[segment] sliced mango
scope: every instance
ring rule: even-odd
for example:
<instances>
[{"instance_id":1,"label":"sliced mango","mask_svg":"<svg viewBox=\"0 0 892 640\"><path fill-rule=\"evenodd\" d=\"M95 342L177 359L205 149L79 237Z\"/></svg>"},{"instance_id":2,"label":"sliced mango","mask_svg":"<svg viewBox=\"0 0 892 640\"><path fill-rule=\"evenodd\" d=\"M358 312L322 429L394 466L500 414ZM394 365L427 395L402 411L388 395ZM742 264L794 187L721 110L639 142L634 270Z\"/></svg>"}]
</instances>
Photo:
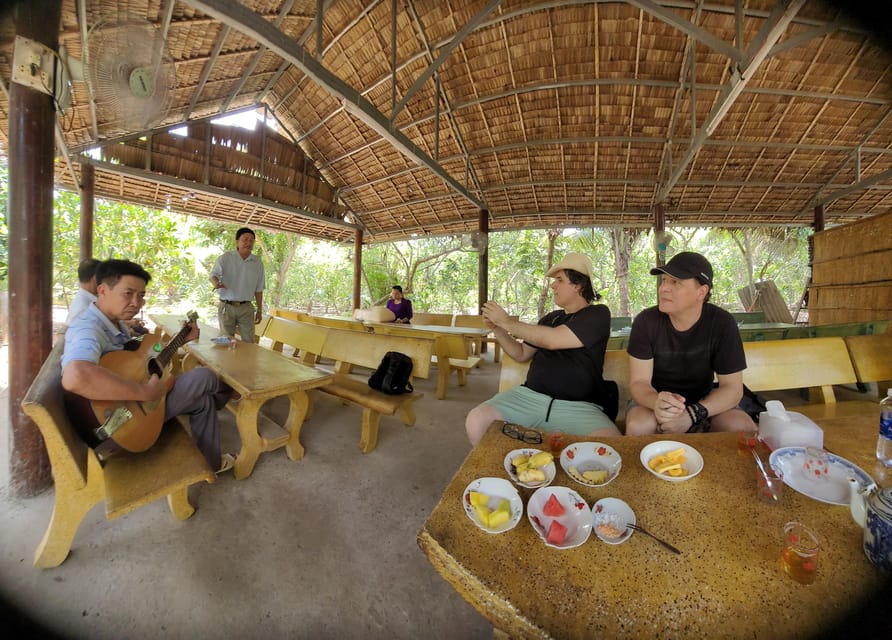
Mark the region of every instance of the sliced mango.
<instances>
[{"instance_id":1,"label":"sliced mango","mask_svg":"<svg viewBox=\"0 0 892 640\"><path fill-rule=\"evenodd\" d=\"M487 506L489 502L490 497L482 492L470 491L469 494L470 504L473 506Z\"/></svg>"}]
</instances>

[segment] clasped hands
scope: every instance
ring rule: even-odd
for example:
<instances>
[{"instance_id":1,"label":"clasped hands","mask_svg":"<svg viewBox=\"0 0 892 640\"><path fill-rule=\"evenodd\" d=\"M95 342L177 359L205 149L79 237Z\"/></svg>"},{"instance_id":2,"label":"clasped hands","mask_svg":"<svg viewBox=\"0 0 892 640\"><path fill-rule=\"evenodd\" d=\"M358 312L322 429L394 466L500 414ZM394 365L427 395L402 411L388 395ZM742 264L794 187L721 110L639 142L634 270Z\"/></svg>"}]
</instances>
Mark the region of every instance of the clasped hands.
<instances>
[{"instance_id":1,"label":"clasped hands","mask_svg":"<svg viewBox=\"0 0 892 640\"><path fill-rule=\"evenodd\" d=\"M666 391L658 392L657 399L653 410L658 426L659 424L658 432L682 433L687 431L691 425L691 421L686 409L685 398L678 394Z\"/></svg>"}]
</instances>

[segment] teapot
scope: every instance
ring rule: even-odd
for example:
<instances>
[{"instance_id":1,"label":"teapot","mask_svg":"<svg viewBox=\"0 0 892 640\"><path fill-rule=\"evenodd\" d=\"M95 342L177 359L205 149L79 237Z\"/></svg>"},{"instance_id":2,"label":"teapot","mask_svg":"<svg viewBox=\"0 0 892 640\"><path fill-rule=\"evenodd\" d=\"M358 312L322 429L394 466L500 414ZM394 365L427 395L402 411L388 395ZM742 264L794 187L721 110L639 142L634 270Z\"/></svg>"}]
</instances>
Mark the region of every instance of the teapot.
<instances>
[{"instance_id":1,"label":"teapot","mask_svg":"<svg viewBox=\"0 0 892 640\"><path fill-rule=\"evenodd\" d=\"M892 486L880 489L873 483L865 487L855 478L849 477L850 491L850 511L855 522L864 529L863 538L863 547L865 554L872 564L885 571L892 571Z\"/></svg>"}]
</instances>

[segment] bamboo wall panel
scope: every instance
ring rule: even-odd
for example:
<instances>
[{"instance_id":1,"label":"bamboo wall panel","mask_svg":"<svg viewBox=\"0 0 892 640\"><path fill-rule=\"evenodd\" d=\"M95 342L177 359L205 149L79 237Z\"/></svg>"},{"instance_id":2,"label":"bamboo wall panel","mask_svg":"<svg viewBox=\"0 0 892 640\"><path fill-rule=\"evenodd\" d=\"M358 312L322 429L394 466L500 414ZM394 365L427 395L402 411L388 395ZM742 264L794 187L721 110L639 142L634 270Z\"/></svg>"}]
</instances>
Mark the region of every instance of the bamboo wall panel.
<instances>
[{"instance_id":1,"label":"bamboo wall panel","mask_svg":"<svg viewBox=\"0 0 892 640\"><path fill-rule=\"evenodd\" d=\"M814 237L814 257L812 281L809 291L809 325L891 319L892 313L892 211L853 223L816 233Z\"/></svg>"}]
</instances>

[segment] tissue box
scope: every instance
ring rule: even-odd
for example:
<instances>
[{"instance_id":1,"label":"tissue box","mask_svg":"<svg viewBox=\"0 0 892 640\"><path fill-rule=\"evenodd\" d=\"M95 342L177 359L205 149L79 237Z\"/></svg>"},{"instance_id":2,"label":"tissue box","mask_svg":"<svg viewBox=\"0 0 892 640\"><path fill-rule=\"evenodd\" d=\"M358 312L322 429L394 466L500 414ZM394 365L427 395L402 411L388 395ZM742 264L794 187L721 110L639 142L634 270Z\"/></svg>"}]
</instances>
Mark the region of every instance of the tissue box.
<instances>
[{"instance_id":1,"label":"tissue box","mask_svg":"<svg viewBox=\"0 0 892 640\"><path fill-rule=\"evenodd\" d=\"M787 420L771 415L767 412L760 413L759 420L759 431L760 439L772 450L784 447L795 446L805 447L810 446L823 448L823 430L809 418L797 412L786 411Z\"/></svg>"}]
</instances>

